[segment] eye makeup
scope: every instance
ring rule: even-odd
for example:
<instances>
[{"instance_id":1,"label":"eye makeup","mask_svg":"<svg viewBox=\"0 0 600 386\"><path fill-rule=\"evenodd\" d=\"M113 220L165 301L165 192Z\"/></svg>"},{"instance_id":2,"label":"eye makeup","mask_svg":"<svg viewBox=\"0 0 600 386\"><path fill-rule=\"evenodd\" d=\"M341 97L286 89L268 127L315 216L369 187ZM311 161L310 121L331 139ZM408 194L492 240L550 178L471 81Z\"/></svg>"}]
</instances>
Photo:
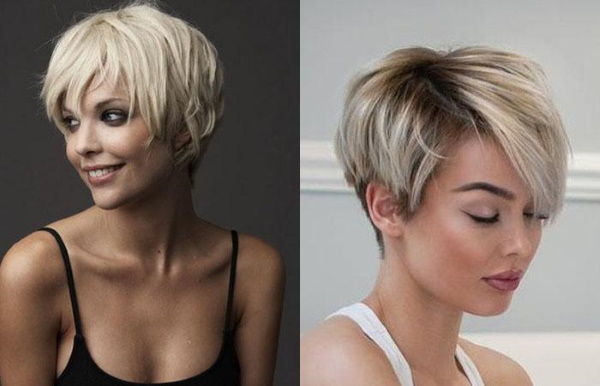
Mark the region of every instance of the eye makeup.
<instances>
[{"instance_id":1,"label":"eye makeup","mask_svg":"<svg viewBox=\"0 0 600 386\"><path fill-rule=\"evenodd\" d=\"M499 212L491 216L483 216L474 214L469 211L463 210L463 214L464 213L475 222L481 224L492 224L498 222L500 218ZM542 222L548 219L548 216L534 213L532 212L526 211L522 214L527 220L532 221L537 220Z\"/></svg>"},{"instance_id":2,"label":"eye makeup","mask_svg":"<svg viewBox=\"0 0 600 386\"><path fill-rule=\"evenodd\" d=\"M65 114L61 120L61 124L63 128L69 131L73 131L79 124L79 122L75 117L71 115Z\"/></svg>"},{"instance_id":3,"label":"eye makeup","mask_svg":"<svg viewBox=\"0 0 600 386\"><path fill-rule=\"evenodd\" d=\"M484 224L492 224L498 222L499 218L499 214L497 212L495 215L491 216L481 216L475 215L466 211L462 211L466 214L474 221L477 223Z\"/></svg>"},{"instance_id":4,"label":"eye makeup","mask_svg":"<svg viewBox=\"0 0 600 386\"><path fill-rule=\"evenodd\" d=\"M129 118L129 113L120 109L109 109L102 112L100 116L101 121L105 123L110 126L119 126L125 123Z\"/></svg>"}]
</instances>

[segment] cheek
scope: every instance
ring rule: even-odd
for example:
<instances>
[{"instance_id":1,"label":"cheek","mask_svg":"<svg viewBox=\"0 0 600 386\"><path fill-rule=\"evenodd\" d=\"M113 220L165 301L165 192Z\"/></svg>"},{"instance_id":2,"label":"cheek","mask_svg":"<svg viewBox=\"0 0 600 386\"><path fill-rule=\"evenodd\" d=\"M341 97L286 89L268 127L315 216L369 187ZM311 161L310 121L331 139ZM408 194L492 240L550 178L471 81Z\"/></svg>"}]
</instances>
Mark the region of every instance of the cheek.
<instances>
[{"instance_id":1,"label":"cheek","mask_svg":"<svg viewBox=\"0 0 600 386\"><path fill-rule=\"evenodd\" d=\"M158 180L163 180L169 176L173 170L174 164L171 156L166 147L159 144L152 144L149 146L139 146L129 149L128 158L124 160L129 163L132 174L132 178L141 179L147 182Z\"/></svg>"},{"instance_id":2,"label":"cheek","mask_svg":"<svg viewBox=\"0 0 600 386\"><path fill-rule=\"evenodd\" d=\"M475 231L471 226L461 223L451 224L444 229L439 229L440 241L438 251L440 253L439 260L443 260L445 271L454 274L448 279L452 281L463 283L473 280L479 280L480 276L483 272L489 258L492 254L493 247L487 244L487 239L479 231Z\"/></svg>"},{"instance_id":3,"label":"cheek","mask_svg":"<svg viewBox=\"0 0 600 386\"><path fill-rule=\"evenodd\" d=\"M531 238L532 248L532 252L529 260L533 259L541 242L542 237L543 233L543 228L541 224L537 225L536 225L532 231Z\"/></svg>"},{"instance_id":4,"label":"cheek","mask_svg":"<svg viewBox=\"0 0 600 386\"><path fill-rule=\"evenodd\" d=\"M109 158L113 161L119 161L129 163L132 168L139 164L144 164L149 156L149 148L145 144L144 140L133 135L127 135L116 136L104 138L103 143L103 149L104 157Z\"/></svg>"},{"instance_id":5,"label":"cheek","mask_svg":"<svg viewBox=\"0 0 600 386\"><path fill-rule=\"evenodd\" d=\"M140 148L139 153L144 162L150 167L161 169L165 168L169 168L172 164L172 157L167 148L167 147L161 144L151 144L150 146L142 147Z\"/></svg>"},{"instance_id":6,"label":"cheek","mask_svg":"<svg viewBox=\"0 0 600 386\"><path fill-rule=\"evenodd\" d=\"M146 164L151 164L155 162L157 158L161 159L165 152L165 147L157 141L151 141L146 128L135 127L135 130L130 131L127 136L119 139L115 138L111 141L110 145L114 152L124 158L128 158L131 160L136 160L141 163Z\"/></svg>"},{"instance_id":7,"label":"cheek","mask_svg":"<svg viewBox=\"0 0 600 386\"><path fill-rule=\"evenodd\" d=\"M420 224L418 228L409 234L407 240L410 240L410 249L407 254L415 274L419 280L431 287L441 291L446 290L448 286L457 287L478 279L483 275L489 257L493 255L493 247L483 235L459 216L448 215L446 216L438 216Z\"/></svg>"}]
</instances>

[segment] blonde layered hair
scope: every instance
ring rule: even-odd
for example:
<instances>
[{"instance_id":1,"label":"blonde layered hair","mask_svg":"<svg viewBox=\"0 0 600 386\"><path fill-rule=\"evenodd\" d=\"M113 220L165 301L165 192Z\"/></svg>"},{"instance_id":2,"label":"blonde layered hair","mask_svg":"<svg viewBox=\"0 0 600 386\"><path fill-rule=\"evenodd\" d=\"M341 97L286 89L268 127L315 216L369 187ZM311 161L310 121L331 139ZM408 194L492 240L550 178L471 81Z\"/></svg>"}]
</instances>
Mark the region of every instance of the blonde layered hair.
<instances>
[{"instance_id":1,"label":"blonde layered hair","mask_svg":"<svg viewBox=\"0 0 600 386\"><path fill-rule=\"evenodd\" d=\"M138 111L147 125L153 140L157 139L173 145L176 136L182 133L190 137L189 143L173 153L174 163L181 168L187 166L191 180L223 113L222 70L215 48L202 33L184 21L166 14L150 3L136 2L119 9L100 12L91 15L66 30L57 42L44 78L41 96L45 104L48 116L64 134L67 129L63 121L63 110L65 103L75 108L74 115L79 116L84 94L92 83L108 82L124 89L129 97L130 112Z\"/></svg>"},{"instance_id":2,"label":"blonde layered hair","mask_svg":"<svg viewBox=\"0 0 600 386\"><path fill-rule=\"evenodd\" d=\"M336 134L336 153L343 167L347 182L355 188L363 206L367 210L365 198L366 188L369 182L380 182L396 195L402 214L409 218L418 209L425 185L432 177L452 146L474 135L492 141L502 149L532 193L535 211L552 218L560 211L564 194L569 145L560 117L552 101L544 74L536 63L520 55L481 47L473 47L444 52L419 47L396 50L357 76L350 84L341 124ZM380 230L375 228L378 241L382 245Z\"/></svg>"}]
</instances>

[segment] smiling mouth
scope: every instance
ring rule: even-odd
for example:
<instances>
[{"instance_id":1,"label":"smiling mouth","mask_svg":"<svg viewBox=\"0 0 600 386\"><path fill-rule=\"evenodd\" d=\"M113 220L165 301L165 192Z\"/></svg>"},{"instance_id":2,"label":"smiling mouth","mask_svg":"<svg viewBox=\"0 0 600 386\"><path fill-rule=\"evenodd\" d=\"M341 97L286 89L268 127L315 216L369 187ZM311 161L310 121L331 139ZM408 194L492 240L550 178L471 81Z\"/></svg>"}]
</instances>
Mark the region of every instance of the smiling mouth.
<instances>
[{"instance_id":1,"label":"smiling mouth","mask_svg":"<svg viewBox=\"0 0 600 386\"><path fill-rule=\"evenodd\" d=\"M107 183L112 181L114 174L125 165L124 162L123 164L111 165L99 165L96 167L84 168L83 170L86 172L89 183L94 186L99 186Z\"/></svg>"},{"instance_id":2,"label":"smiling mouth","mask_svg":"<svg viewBox=\"0 0 600 386\"><path fill-rule=\"evenodd\" d=\"M102 177L111 173L119 169L125 165L123 164L119 164L121 165L118 165L107 167L101 169L97 169L88 171L88 175L91 177L96 178Z\"/></svg>"}]
</instances>

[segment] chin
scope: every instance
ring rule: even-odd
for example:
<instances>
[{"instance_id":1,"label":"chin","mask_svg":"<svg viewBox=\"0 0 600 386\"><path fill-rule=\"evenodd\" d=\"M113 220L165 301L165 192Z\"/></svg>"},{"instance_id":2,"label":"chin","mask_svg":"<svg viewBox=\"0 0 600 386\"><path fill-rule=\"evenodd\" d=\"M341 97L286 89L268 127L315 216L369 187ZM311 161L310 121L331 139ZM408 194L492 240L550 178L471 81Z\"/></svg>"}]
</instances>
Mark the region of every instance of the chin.
<instances>
[{"instance_id":1,"label":"chin","mask_svg":"<svg viewBox=\"0 0 600 386\"><path fill-rule=\"evenodd\" d=\"M485 301L468 308L465 308L465 312L475 315L480 316L496 316L504 313L509 307L513 296L509 296L508 298L500 300L498 299Z\"/></svg>"},{"instance_id":2,"label":"chin","mask_svg":"<svg viewBox=\"0 0 600 386\"><path fill-rule=\"evenodd\" d=\"M125 199L125 198L118 195L111 195L105 194L95 195L93 194L92 196L95 206L101 209L106 210L113 210L123 206L127 204L130 200Z\"/></svg>"},{"instance_id":3,"label":"chin","mask_svg":"<svg viewBox=\"0 0 600 386\"><path fill-rule=\"evenodd\" d=\"M94 202L95 206L101 209L106 210L113 210L123 206L119 203L103 200L94 200Z\"/></svg>"}]
</instances>

